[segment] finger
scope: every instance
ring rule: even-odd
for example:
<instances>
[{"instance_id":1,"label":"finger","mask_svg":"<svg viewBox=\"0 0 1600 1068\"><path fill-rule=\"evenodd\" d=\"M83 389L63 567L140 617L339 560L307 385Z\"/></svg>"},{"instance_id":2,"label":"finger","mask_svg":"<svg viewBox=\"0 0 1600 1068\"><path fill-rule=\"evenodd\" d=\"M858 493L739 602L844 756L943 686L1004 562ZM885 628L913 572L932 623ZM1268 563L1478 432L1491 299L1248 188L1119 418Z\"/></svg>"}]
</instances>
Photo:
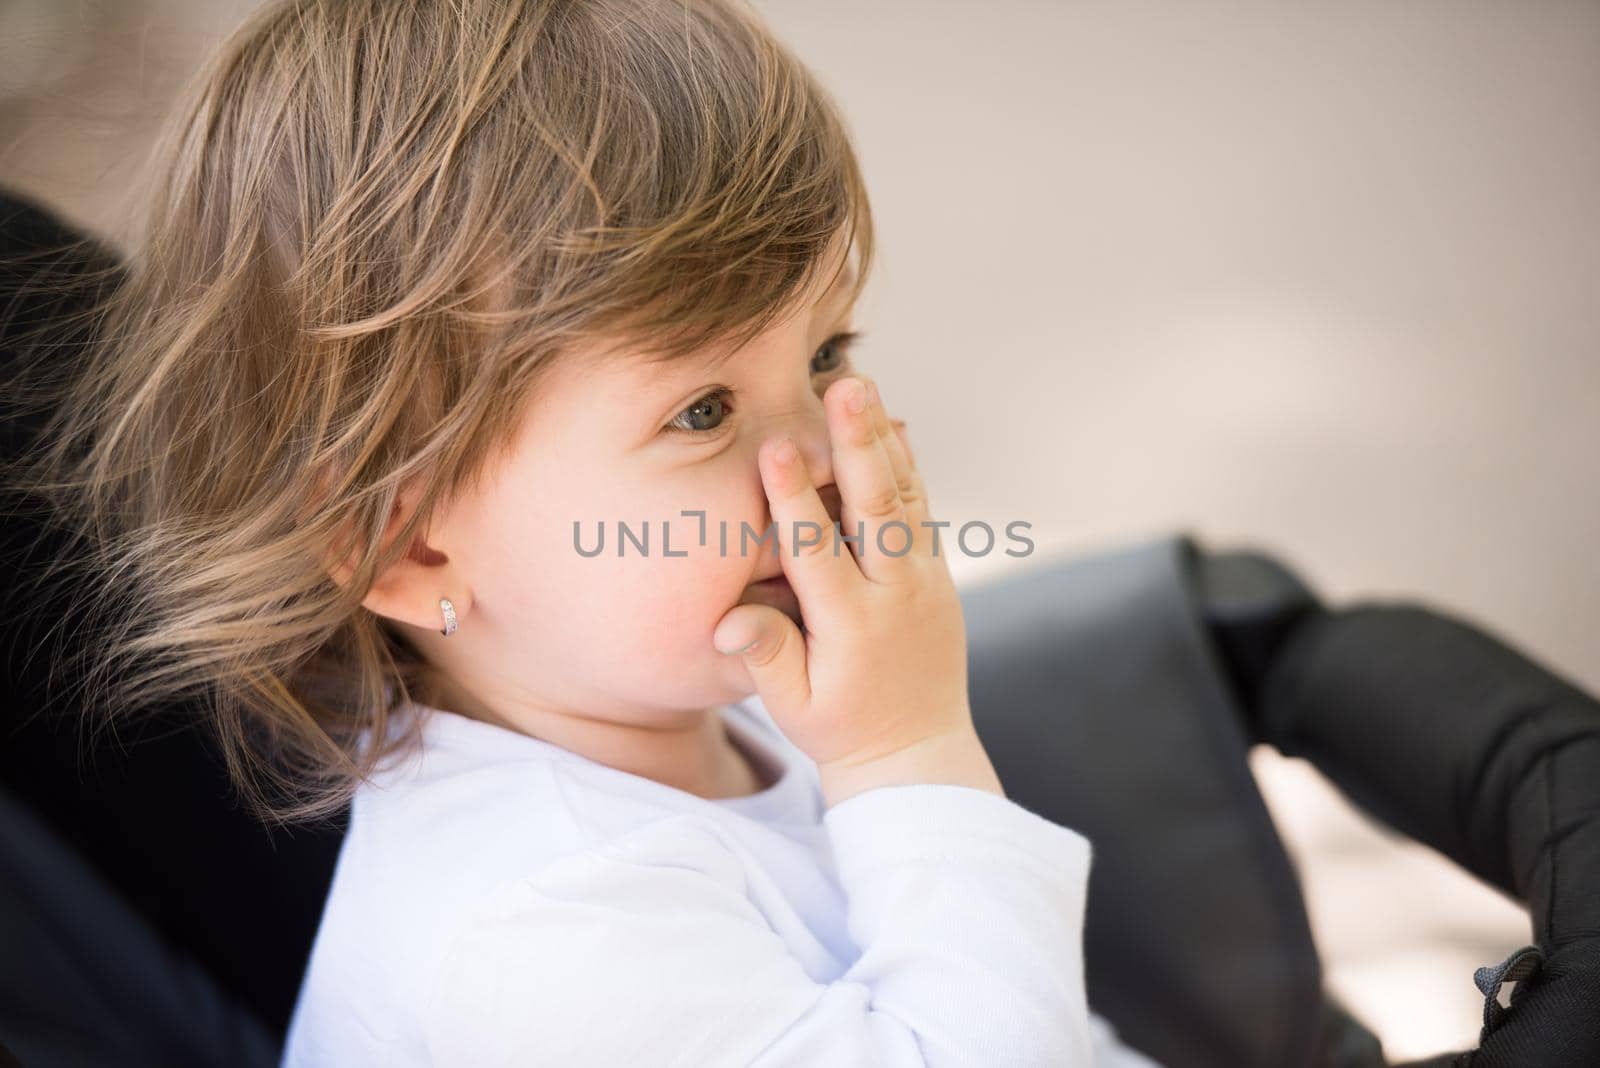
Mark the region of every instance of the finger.
<instances>
[{"instance_id":1,"label":"finger","mask_svg":"<svg viewBox=\"0 0 1600 1068\"><path fill-rule=\"evenodd\" d=\"M919 543L928 529L921 524L930 517L925 485L915 464L905 433L905 421L889 419L875 380L868 379L868 387L871 406L882 443L888 456L910 524Z\"/></svg>"},{"instance_id":2,"label":"finger","mask_svg":"<svg viewBox=\"0 0 1600 1068\"><path fill-rule=\"evenodd\" d=\"M857 586L863 581L861 572L848 554L836 553L832 519L813 484L805 463L788 437L763 442L758 460L775 530L781 566L799 602L809 630L826 629L829 621L848 611Z\"/></svg>"},{"instance_id":3,"label":"finger","mask_svg":"<svg viewBox=\"0 0 1600 1068\"><path fill-rule=\"evenodd\" d=\"M885 581L908 572L913 565L915 529L908 521L890 459L883 445L864 379L851 375L830 386L823 396L829 424L834 478L840 492L843 532L862 539L856 544L862 573L874 581Z\"/></svg>"},{"instance_id":4,"label":"finger","mask_svg":"<svg viewBox=\"0 0 1600 1068\"><path fill-rule=\"evenodd\" d=\"M909 440L907 424L905 420L897 419L892 419L891 424L896 432L897 440L900 444L902 451L909 466L915 469L916 465L915 455Z\"/></svg>"},{"instance_id":5,"label":"finger","mask_svg":"<svg viewBox=\"0 0 1600 1068\"><path fill-rule=\"evenodd\" d=\"M804 639L795 623L777 609L761 605L740 605L729 611L719 623L713 636L714 645L725 654L741 656L764 705L780 719L795 719L810 703L810 688Z\"/></svg>"},{"instance_id":6,"label":"finger","mask_svg":"<svg viewBox=\"0 0 1600 1068\"><path fill-rule=\"evenodd\" d=\"M911 530L911 555L932 556L940 554L937 533L928 525L929 509L926 491L921 475L912 462L907 444L900 430L905 422L889 418L874 380L867 379L875 420L880 429L880 437L890 461L906 512L906 520Z\"/></svg>"},{"instance_id":7,"label":"finger","mask_svg":"<svg viewBox=\"0 0 1600 1068\"><path fill-rule=\"evenodd\" d=\"M916 464L909 438L905 420L890 418L874 380L868 384L875 407L883 420L887 421L894 433L885 436L885 444L898 473L904 471L901 493L916 540L916 551L934 557L949 576L948 555L945 545L947 539L934 527L931 515L931 506L925 482Z\"/></svg>"}]
</instances>

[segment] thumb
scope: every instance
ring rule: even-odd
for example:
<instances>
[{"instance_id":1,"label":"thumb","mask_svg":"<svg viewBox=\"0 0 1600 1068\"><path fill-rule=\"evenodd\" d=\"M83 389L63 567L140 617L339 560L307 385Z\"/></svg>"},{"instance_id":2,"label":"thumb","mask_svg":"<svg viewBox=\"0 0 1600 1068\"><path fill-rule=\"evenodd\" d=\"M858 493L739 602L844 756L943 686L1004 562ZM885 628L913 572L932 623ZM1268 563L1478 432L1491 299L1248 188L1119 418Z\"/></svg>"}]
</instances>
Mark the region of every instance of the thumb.
<instances>
[{"instance_id":1,"label":"thumb","mask_svg":"<svg viewBox=\"0 0 1600 1068\"><path fill-rule=\"evenodd\" d=\"M737 605L722 618L713 634L713 643L719 651L742 658L765 707L780 718L806 706L810 699L810 682L807 672L805 642L799 628L786 614L769 605Z\"/></svg>"}]
</instances>

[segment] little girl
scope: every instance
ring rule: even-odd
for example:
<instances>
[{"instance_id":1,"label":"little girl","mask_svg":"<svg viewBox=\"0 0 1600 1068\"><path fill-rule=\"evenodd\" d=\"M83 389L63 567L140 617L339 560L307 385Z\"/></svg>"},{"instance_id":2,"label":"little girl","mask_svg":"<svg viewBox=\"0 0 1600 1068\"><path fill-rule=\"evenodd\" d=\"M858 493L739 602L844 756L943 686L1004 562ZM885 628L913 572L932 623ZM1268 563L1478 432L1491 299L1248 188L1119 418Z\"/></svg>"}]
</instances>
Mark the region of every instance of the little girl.
<instances>
[{"instance_id":1,"label":"little girl","mask_svg":"<svg viewBox=\"0 0 1600 1068\"><path fill-rule=\"evenodd\" d=\"M853 362L853 308L872 263L872 216L836 105L740 0L290 0L261 10L203 71L165 141L140 244L96 334L95 362L60 409L43 475L99 546L126 623L101 657L100 706L126 713L196 687L206 694L240 789L262 812L289 820L350 808L348 833L287 1040L286 1065L1150 1066L1087 1008L1081 940L1090 843L1007 799L971 722L962 613L903 428Z\"/></svg>"}]
</instances>

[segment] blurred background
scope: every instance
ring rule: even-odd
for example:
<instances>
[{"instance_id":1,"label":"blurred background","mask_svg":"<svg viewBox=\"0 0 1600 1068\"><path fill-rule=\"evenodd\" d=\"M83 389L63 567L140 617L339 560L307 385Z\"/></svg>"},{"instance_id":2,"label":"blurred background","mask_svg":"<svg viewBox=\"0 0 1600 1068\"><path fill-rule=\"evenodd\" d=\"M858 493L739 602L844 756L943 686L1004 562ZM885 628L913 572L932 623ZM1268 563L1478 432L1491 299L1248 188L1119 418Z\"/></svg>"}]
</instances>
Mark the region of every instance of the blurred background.
<instances>
[{"instance_id":1,"label":"blurred background","mask_svg":"<svg viewBox=\"0 0 1600 1068\"><path fill-rule=\"evenodd\" d=\"M951 557L959 580L1186 528L1208 547L1260 547L1287 563L1328 602L1402 598L1467 618L1590 690L1600 691L1600 6L1592 0L1304 0L1298 1L756 0L756 5L837 96L856 136L880 227L881 257L862 309L863 361L908 427L942 519L1032 523L1034 560ZM1258 748L1252 763L1301 873L1332 988L1399 1059L1475 1044L1483 1002L1467 977L1531 940L1522 910L1424 848L1396 839L1345 804L1308 765ZM207 50L255 5L249 0L0 0L0 181L118 244L125 243L126 194L169 102Z\"/></svg>"}]
</instances>

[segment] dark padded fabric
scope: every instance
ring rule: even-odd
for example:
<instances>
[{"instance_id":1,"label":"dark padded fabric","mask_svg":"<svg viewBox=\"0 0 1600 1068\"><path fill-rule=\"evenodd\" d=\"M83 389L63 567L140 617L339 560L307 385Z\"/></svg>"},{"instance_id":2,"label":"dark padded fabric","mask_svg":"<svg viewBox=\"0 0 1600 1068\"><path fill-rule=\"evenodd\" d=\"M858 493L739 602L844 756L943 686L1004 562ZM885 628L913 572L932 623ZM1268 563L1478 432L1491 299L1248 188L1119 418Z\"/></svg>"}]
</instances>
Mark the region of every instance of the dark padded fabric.
<instances>
[{"instance_id":1,"label":"dark padded fabric","mask_svg":"<svg viewBox=\"0 0 1600 1068\"><path fill-rule=\"evenodd\" d=\"M79 1068L102 1066L273 1068L279 1043L249 1014L227 1000L201 966L177 952L22 804L0 789L0 945L5 947L0 975L0 1041L25 1068Z\"/></svg>"},{"instance_id":2,"label":"dark padded fabric","mask_svg":"<svg viewBox=\"0 0 1600 1068\"><path fill-rule=\"evenodd\" d=\"M1539 972L1520 986L1514 1008L1482 1042L1471 1068L1592 1068L1600 1063L1600 702L1484 628L1422 606L1373 603L1306 620L1295 628L1272 663L1251 728L1283 753L1309 758L1358 804L1402 832L1433 847L1530 908L1532 938L1547 958Z\"/></svg>"},{"instance_id":3,"label":"dark padded fabric","mask_svg":"<svg viewBox=\"0 0 1600 1068\"><path fill-rule=\"evenodd\" d=\"M1192 557L1192 579L1205 627L1215 645L1246 723L1254 723L1251 711L1258 704L1268 670L1290 634L1308 616L1326 611L1317 595L1281 561L1256 551L1211 549ZM1252 734L1252 743L1261 740Z\"/></svg>"},{"instance_id":4,"label":"dark padded fabric","mask_svg":"<svg viewBox=\"0 0 1600 1068\"><path fill-rule=\"evenodd\" d=\"M1223 665L1206 633L1199 596L1198 549L1188 537L1175 535L1058 562L1033 562L1027 571L964 590L974 721L1010 797L1034 811L1085 834L1093 844L1085 950L1090 1001L1131 1044L1171 1068L1298 1068L1319 1063L1324 1015L1320 970L1298 883L1247 765L1248 744Z\"/></svg>"}]
</instances>

